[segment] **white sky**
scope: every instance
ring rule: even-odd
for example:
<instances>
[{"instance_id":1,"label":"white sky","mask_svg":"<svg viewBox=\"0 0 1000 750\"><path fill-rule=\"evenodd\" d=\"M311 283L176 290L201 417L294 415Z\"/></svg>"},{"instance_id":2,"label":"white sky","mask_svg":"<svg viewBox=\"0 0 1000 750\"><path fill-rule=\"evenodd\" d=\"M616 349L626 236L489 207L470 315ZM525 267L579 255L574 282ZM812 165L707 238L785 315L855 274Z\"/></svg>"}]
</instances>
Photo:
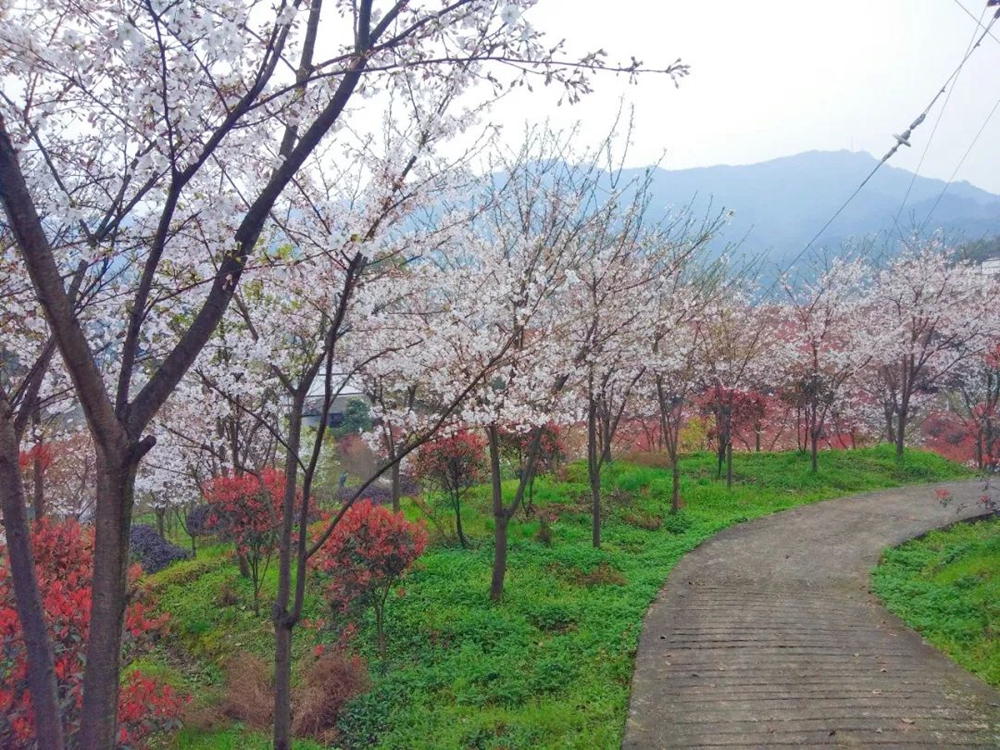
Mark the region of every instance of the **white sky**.
<instances>
[{"instance_id":1,"label":"white sky","mask_svg":"<svg viewBox=\"0 0 1000 750\"><path fill-rule=\"evenodd\" d=\"M604 47L615 61L633 55L651 66L662 66L680 57L693 67L678 91L665 76L648 76L635 87L612 75L599 78L595 93L576 106L556 108L555 91L512 97L498 105L491 120L504 123L513 140L519 140L526 111L537 121L549 118L560 128L582 120L587 140L596 141L609 129L620 98L636 106L637 124L629 166L642 166L663 158L664 168L752 163L809 150L864 150L880 156L893 144L891 134L901 132L927 105L961 60L978 27L955 0L757 0L542 0L525 17L554 39L566 37L575 53ZM988 37L964 67L919 173L947 180L1000 97L1000 42ZM1000 194L1000 111L996 113L956 177ZM913 149L902 149L889 163L915 171L944 100L944 96L913 136ZM959 0L979 19L987 0ZM1000 39L1000 21L992 32ZM993 9L982 17L987 24Z\"/></svg>"}]
</instances>

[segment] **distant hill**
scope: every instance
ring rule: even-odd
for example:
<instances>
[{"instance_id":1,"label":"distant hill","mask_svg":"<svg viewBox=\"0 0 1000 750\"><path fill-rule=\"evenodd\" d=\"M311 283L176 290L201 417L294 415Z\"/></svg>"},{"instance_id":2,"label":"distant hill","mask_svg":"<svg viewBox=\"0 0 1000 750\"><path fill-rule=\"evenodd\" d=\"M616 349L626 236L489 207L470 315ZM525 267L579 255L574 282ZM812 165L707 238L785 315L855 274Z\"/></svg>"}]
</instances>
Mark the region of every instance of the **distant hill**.
<instances>
[{"instance_id":1,"label":"distant hill","mask_svg":"<svg viewBox=\"0 0 1000 750\"><path fill-rule=\"evenodd\" d=\"M736 211L725 238L728 242L746 238L741 251L752 255L765 254L770 261L780 264L797 254L877 164L876 158L867 153L814 151L746 166L719 166L679 170L657 169L653 176L651 210L657 214L692 203L694 209L703 211L710 205ZM846 241L894 231L893 221L912 178L912 173L886 163L817 242L816 247L838 248ZM1000 231L1000 197L962 181L951 185L926 226L927 231L942 229L950 236L956 235L972 240ZM923 224L945 186L945 181L917 176L899 222L905 230ZM640 175L643 170L628 170L628 175Z\"/></svg>"}]
</instances>

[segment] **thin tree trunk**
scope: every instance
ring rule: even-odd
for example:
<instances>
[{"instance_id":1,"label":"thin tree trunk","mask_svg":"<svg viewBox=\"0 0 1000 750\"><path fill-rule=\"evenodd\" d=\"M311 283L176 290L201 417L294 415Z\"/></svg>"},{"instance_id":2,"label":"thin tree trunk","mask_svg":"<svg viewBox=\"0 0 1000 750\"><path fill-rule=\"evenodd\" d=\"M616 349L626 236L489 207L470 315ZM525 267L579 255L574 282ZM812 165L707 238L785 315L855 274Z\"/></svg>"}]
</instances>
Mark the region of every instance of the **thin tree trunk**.
<instances>
[{"instance_id":1,"label":"thin tree trunk","mask_svg":"<svg viewBox=\"0 0 1000 750\"><path fill-rule=\"evenodd\" d=\"M490 465L492 498L492 505L495 527L495 547L490 595L491 600L497 602L502 599L507 560L507 551L508 539L507 534L509 519L503 502L500 466L499 437L495 425L490 425L487 429Z\"/></svg>"},{"instance_id":2,"label":"thin tree trunk","mask_svg":"<svg viewBox=\"0 0 1000 750\"><path fill-rule=\"evenodd\" d=\"M727 443L726 456L726 464L727 488L732 488L733 482L733 447L731 442Z\"/></svg>"},{"instance_id":3,"label":"thin tree trunk","mask_svg":"<svg viewBox=\"0 0 1000 750\"><path fill-rule=\"evenodd\" d=\"M818 473L818 435L814 432L811 439L811 469L812 473Z\"/></svg>"},{"instance_id":4,"label":"thin tree trunk","mask_svg":"<svg viewBox=\"0 0 1000 750\"><path fill-rule=\"evenodd\" d=\"M275 632L275 675L274 750L291 750L291 704L292 632L294 625L288 610L291 599L291 591L293 534L295 519L296 481L299 457L303 408L305 393L301 391L294 395L290 410L285 462L284 493L278 563L278 587L272 615Z\"/></svg>"},{"instance_id":5,"label":"thin tree trunk","mask_svg":"<svg viewBox=\"0 0 1000 750\"><path fill-rule=\"evenodd\" d=\"M672 490L671 513L676 514L680 508L680 499L679 482L680 478L679 463L675 450L671 458L672 464Z\"/></svg>"},{"instance_id":6,"label":"thin tree trunk","mask_svg":"<svg viewBox=\"0 0 1000 750\"><path fill-rule=\"evenodd\" d=\"M116 746L118 730L118 695L121 655L121 642L126 602L130 523L133 505L136 468L135 446L109 449L97 444L97 501L95 519L94 565L91 614L83 688L82 718L78 746L84 750L107 750Z\"/></svg>"},{"instance_id":7,"label":"thin tree trunk","mask_svg":"<svg viewBox=\"0 0 1000 750\"><path fill-rule=\"evenodd\" d=\"M592 504L592 543L595 548L600 548L601 544L601 485L600 487L602 454L601 448L598 444L598 420L595 400L591 399L588 411L588 475L590 487Z\"/></svg>"},{"instance_id":8,"label":"thin tree trunk","mask_svg":"<svg viewBox=\"0 0 1000 750\"><path fill-rule=\"evenodd\" d=\"M901 407L898 414L895 445L897 458L902 459L904 454L905 444L905 431L907 424L908 416L906 407Z\"/></svg>"},{"instance_id":9,"label":"thin tree trunk","mask_svg":"<svg viewBox=\"0 0 1000 750\"><path fill-rule=\"evenodd\" d=\"M465 549L469 547L463 531L461 513L461 503L459 495L457 493L453 499L456 523L456 531L462 548Z\"/></svg>"},{"instance_id":10,"label":"thin tree trunk","mask_svg":"<svg viewBox=\"0 0 1000 750\"><path fill-rule=\"evenodd\" d=\"M894 444L896 443L896 434L894 426L894 419L895 411L893 408L883 406L883 413L885 418L886 430L885 434L887 442Z\"/></svg>"},{"instance_id":11,"label":"thin tree trunk","mask_svg":"<svg viewBox=\"0 0 1000 750\"><path fill-rule=\"evenodd\" d=\"M20 621L27 654L28 682L34 714L35 735L39 748L51 748L61 750L64 746L63 728L57 698L57 688L52 647L47 630L41 593L37 579L28 522L25 512L25 496L18 460L18 442L10 415L9 405L4 398L0 403L0 499L2 505L4 530L18 617Z\"/></svg>"},{"instance_id":12,"label":"thin tree trunk","mask_svg":"<svg viewBox=\"0 0 1000 750\"><path fill-rule=\"evenodd\" d=\"M32 424L34 436L33 449L33 464L32 468L33 478L33 494L32 501L33 515L36 520L44 517L45 513L43 449L44 444L40 427L40 407L37 403L32 410Z\"/></svg>"},{"instance_id":13,"label":"thin tree trunk","mask_svg":"<svg viewBox=\"0 0 1000 750\"><path fill-rule=\"evenodd\" d=\"M379 656L381 660L385 660L387 651L384 624L384 608L386 599L383 595L382 601L375 607L377 634L377 641Z\"/></svg>"},{"instance_id":14,"label":"thin tree trunk","mask_svg":"<svg viewBox=\"0 0 1000 750\"><path fill-rule=\"evenodd\" d=\"M612 440L614 431L610 414L608 413L609 409L607 407L600 419L601 435L602 435L600 457L601 464L612 462Z\"/></svg>"},{"instance_id":15,"label":"thin tree trunk","mask_svg":"<svg viewBox=\"0 0 1000 750\"><path fill-rule=\"evenodd\" d=\"M391 482L392 504L393 511L397 513L401 510L401 471L399 462L392 464L391 473Z\"/></svg>"},{"instance_id":16,"label":"thin tree trunk","mask_svg":"<svg viewBox=\"0 0 1000 750\"><path fill-rule=\"evenodd\" d=\"M250 566L245 554L239 551L237 554L239 573L242 578L246 579L251 577Z\"/></svg>"},{"instance_id":17,"label":"thin tree trunk","mask_svg":"<svg viewBox=\"0 0 1000 750\"><path fill-rule=\"evenodd\" d=\"M275 685L274 750L291 750L291 687L292 647L292 628L283 620L275 623Z\"/></svg>"}]
</instances>

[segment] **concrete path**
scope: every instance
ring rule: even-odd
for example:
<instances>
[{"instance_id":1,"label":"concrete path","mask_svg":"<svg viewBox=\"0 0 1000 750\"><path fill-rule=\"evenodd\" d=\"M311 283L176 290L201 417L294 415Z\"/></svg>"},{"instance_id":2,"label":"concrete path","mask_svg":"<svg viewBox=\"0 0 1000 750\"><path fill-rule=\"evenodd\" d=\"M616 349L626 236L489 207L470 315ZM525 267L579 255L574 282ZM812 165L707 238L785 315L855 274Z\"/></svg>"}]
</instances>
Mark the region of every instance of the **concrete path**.
<instances>
[{"instance_id":1,"label":"concrete path","mask_svg":"<svg viewBox=\"0 0 1000 750\"><path fill-rule=\"evenodd\" d=\"M953 493L952 505L943 509L932 487L914 487L825 502L788 511L728 529L683 558L648 612L639 645L624 744L629 750L658 748L873 747L944 748L971 746L1000 748L1000 693L960 668L886 611L869 592L869 575L883 549L950 522L979 513L980 484L941 484Z\"/></svg>"}]
</instances>

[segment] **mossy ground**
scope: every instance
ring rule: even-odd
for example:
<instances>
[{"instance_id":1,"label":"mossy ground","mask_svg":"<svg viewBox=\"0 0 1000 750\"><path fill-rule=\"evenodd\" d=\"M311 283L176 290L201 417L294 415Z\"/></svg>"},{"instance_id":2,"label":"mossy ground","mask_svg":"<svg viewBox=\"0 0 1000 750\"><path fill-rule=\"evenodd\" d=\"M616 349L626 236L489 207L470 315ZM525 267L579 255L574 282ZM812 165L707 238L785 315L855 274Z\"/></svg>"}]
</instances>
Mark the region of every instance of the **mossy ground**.
<instances>
[{"instance_id":1,"label":"mossy ground","mask_svg":"<svg viewBox=\"0 0 1000 750\"><path fill-rule=\"evenodd\" d=\"M355 645L370 662L373 690L351 703L340 724L343 748L617 748L621 743L636 645L644 613L678 558L718 531L736 523L806 503L905 484L966 477L966 471L932 454L912 452L900 464L888 447L822 454L818 474L810 473L808 457L797 453L736 455L734 488L716 479L713 455L687 456L682 463L683 511L670 516L670 476L668 470L619 462L608 467L603 485L607 502L603 549L592 549L584 466L569 466L563 481L540 477L535 492L535 507L557 513L550 547L538 541L539 520L519 514L512 527L505 601L492 605L487 598L492 560L491 525L485 488L477 488L465 502L464 525L475 546L466 551L444 543L432 545L403 584L405 595L393 599L388 612L389 657L380 663L374 650L373 622L364 623ZM275 587L272 569L264 588L262 615L253 615L248 582L241 580L227 548L215 545L153 577L162 607L172 613L172 633L142 665L194 695L195 707L211 707L222 699L225 662L238 652L269 655L273 638L266 605ZM210 729L189 727L167 741L167 747L191 750L268 747L268 736L230 725ZM303 629L296 636L296 656L305 660L323 634ZM320 590L310 591L306 618L323 617L324 607ZM223 604L222 591L235 595L236 604ZM416 518L420 511L410 505L406 512Z\"/></svg>"}]
</instances>

